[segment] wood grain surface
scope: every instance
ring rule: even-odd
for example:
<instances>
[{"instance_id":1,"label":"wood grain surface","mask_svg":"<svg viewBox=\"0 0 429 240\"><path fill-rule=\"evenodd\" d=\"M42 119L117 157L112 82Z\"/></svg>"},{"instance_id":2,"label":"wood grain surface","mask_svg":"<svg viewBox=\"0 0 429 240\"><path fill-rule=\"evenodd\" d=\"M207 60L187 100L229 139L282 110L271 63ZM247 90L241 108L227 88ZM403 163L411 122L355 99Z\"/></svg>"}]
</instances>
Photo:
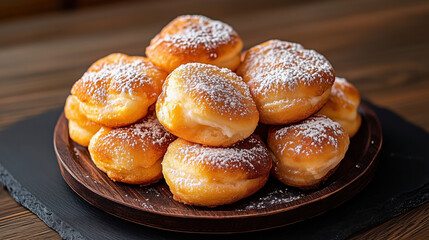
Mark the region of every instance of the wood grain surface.
<instances>
[{"instance_id":1,"label":"wood grain surface","mask_svg":"<svg viewBox=\"0 0 429 240\"><path fill-rule=\"evenodd\" d=\"M133 55L142 55L151 38L167 23L177 15L188 13L198 13L222 20L232 25L242 37L246 48L271 38L276 38L303 43L304 47L316 49L327 57L334 67L338 76L346 77L357 86L363 97L392 110L411 122L429 131L429 32L427 26L429 19L429 2L416 0L402 1L379 0L321 1L282 1L266 0L262 2L246 1L211 0L207 1L187 0L183 1L164 1L130 2L63 13L56 13L0 23L0 128L25 118L62 106L71 86L93 61L112 52L122 52ZM10 239L59 237L32 214L15 203L3 188L0 193L0 239ZM396 238L419 239L429 238L429 202L377 227L358 234L352 239L375 239Z\"/></svg>"}]
</instances>

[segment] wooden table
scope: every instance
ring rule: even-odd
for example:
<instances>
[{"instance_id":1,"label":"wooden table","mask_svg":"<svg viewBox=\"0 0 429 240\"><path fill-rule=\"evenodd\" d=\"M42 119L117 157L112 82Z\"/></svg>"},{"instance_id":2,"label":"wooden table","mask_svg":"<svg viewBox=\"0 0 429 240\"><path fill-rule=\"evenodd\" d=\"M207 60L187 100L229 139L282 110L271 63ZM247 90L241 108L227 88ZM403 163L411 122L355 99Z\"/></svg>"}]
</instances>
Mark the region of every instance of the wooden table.
<instances>
[{"instance_id":1,"label":"wooden table","mask_svg":"<svg viewBox=\"0 0 429 240\"><path fill-rule=\"evenodd\" d=\"M429 15L429 1L399 1L383 0L363 1L359 0L343 1L278 1L266 0L261 3L243 0L233 2L228 0L208 1L187 0L183 1L160 1L130 2L70 12L56 13L0 23L0 128L42 112L62 106L72 85L95 60L112 52L121 52L133 55L142 55L151 38L167 23L177 15L189 13L198 13L227 22L234 27L244 40L245 48L272 38L299 42L308 48L316 49L327 57L335 68L337 75L348 78L361 92L362 97L394 111L413 123L429 131L429 35L428 31ZM50 229L33 214L16 203L3 187L0 191L0 239L11 238L59 238L58 234ZM381 225L355 235L352 239L397 237L421 239L429 237L429 202L416 208Z\"/></svg>"}]
</instances>

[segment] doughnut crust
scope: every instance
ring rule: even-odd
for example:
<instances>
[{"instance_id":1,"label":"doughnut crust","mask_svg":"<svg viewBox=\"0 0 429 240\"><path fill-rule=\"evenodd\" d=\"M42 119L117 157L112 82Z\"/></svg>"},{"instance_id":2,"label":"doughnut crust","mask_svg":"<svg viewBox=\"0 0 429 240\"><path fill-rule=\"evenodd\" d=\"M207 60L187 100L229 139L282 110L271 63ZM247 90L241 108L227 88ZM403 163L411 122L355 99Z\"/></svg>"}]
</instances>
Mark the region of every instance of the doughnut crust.
<instances>
[{"instance_id":1,"label":"doughnut crust","mask_svg":"<svg viewBox=\"0 0 429 240\"><path fill-rule=\"evenodd\" d=\"M260 139L257 136L253 135L231 147L223 148L205 147L199 144L189 142L180 138L173 142L169 147L162 163L163 173L165 180L174 196L174 200L187 204L192 205L214 207L220 205L232 203L251 195L263 187L269 176L272 163L268 150Z\"/></svg>"},{"instance_id":2,"label":"doughnut crust","mask_svg":"<svg viewBox=\"0 0 429 240\"><path fill-rule=\"evenodd\" d=\"M360 103L360 95L358 90L349 82L346 79L337 77L332 88L331 93L325 106L317 113L325 115L335 121L341 124L341 125L351 138L357 133L361 124L362 119L360 114L358 113L357 109Z\"/></svg>"},{"instance_id":3,"label":"doughnut crust","mask_svg":"<svg viewBox=\"0 0 429 240\"><path fill-rule=\"evenodd\" d=\"M173 134L168 133L158 121L154 113L152 113L136 123L129 126L115 129L103 127L97 132L91 140L88 149L94 163L99 169L107 174L109 178L115 181L131 184L147 185L156 182L162 178L161 162L169 144L176 139Z\"/></svg>"},{"instance_id":4,"label":"doughnut crust","mask_svg":"<svg viewBox=\"0 0 429 240\"><path fill-rule=\"evenodd\" d=\"M156 110L157 116L161 124L169 131L175 135L186 140L193 142L211 146L229 146L250 136L254 131L258 123L259 115L255 104L251 96L248 88L241 78L228 69L206 64L198 63L188 63L174 70L167 78L163 86L163 90L158 99L156 106Z\"/></svg>"},{"instance_id":5,"label":"doughnut crust","mask_svg":"<svg viewBox=\"0 0 429 240\"><path fill-rule=\"evenodd\" d=\"M79 106L79 102L75 96L69 95L66 102L64 110L65 116L68 120L69 135L72 140L78 143L83 146L87 147L91 139L97 132L101 127L101 125L91 121L80 111Z\"/></svg>"},{"instance_id":6,"label":"doughnut crust","mask_svg":"<svg viewBox=\"0 0 429 240\"><path fill-rule=\"evenodd\" d=\"M150 45L146 49L146 54L151 61L166 71L171 72L176 68L183 64L194 62L206 63L228 68L232 70L236 69L240 63L240 57L243 44L241 39L231 26L219 21L213 20L204 16L194 15L186 15L178 17L171 22L157 35L152 39Z\"/></svg>"},{"instance_id":7,"label":"doughnut crust","mask_svg":"<svg viewBox=\"0 0 429 240\"><path fill-rule=\"evenodd\" d=\"M260 121L265 124L274 125L288 124L302 120L317 112L326 102L328 98L335 79L334 69L325 57L313 50L304 49L300 44L276 40L270 40L254 47L248 50L245 55L242 63L237 70L237 74L243 77L243 79L248 85L258 108L260 115Z\"/></svg>"},{"instance_id":8,"label":"doughnut crust","mask_svg":"<svg viewBox=\"0 0 429 240\"><path fill-rule=\"evenodd\" d=\"M323 115L315 115L300 122L282 127L278 126L270 128L268 135L268 145L271 151L273 160L273 165L272 174L279 180L287 185L304 189L309 189L317 187L320 183L327 179L334 171L344 157L349 145L349 137L340 124Z\"/></svg>"},{"instance_id":9,"label":"doughnut crust","mask_svg":"<svg viewBox=\"0 0 429 240\"><path fill-rule=\"evenodd\" d=\"M118 127L127 125L135 122L146 115L148 107L154 103L161 91L163 82L167 74L143 57L132 57L124 54L116 53L103 58L95 62L79 80L73 86L71 92L80 102L80 109L90 120L108 127Z\"/></svg>"}]
</instances>

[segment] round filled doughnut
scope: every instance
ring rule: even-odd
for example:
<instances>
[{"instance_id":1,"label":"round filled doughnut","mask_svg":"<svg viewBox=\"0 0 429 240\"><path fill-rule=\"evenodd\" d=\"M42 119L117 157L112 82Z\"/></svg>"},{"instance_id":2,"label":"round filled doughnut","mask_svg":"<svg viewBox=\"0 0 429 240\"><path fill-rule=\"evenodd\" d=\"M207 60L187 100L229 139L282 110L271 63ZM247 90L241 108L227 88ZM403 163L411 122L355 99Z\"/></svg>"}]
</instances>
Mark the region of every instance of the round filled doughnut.
<instances>
[{"instance_id":1,"label":"round filled doughnut","mask_svg":"<svg viewBox=\"0 0 429 240\"><path fill-rule=\"evenodd\" d=\"M132 184L147 185L156 182L162 178L161 162L169 144L175 140L175 136L167 132L158 121L154 113L152 113L136 123L125 127L115 128L102 127L94 136L91 140L88 149L92 160L97 167L108 175L108 177L114 181Z\"/></svg>"},{"instance_id":2,"label":"round filled doughnut","mask_svg":"<svg viewBox=\"0 0 429 240\"><path fill-rule=\"evenodd\" d=\"M136 57L128 56L124 54L116 53L103 58L95 62L87 71L73 86L71 92L80 101L80 109L90 120L108 127L116 127L125 126L135 122L143 117L147 114L148 109L156 100L161 91L163 82L168 74L157 67L144 57Z\"/></svg>"},{"instance_id":3,"label":"round filled doughnut","mask_svg":"<svg viewBox=\"0 0 429 240\"><path fill-rule=\"evenodd\" d=\"M323 115L316 115L297 123L284 126L271 127L268 134L268 146L272 153L273 163L272 174L276 178L287 185L303 189L311 189L315 188L329 177L335 170L345 155L349 145L349 137L340 124Z\"/></svg>"},{"instance_id":4,"label":"round filled doughnut","mask_svg":"<svg viewBox=\"0 0 429 240\"><path fill-rule=\"evenodd\" d=\"M260 115L260 121L265 124L274 125L288 124L302 120L317 112L326 102L328 98L335 79L334 69L325 57L313 50L306 49L300 44L276 40L271 40L253 47L246 52L242 63L237 70L237 74L243 77L243 79L248 85L258 108Z\"/></svg>"},{"instance_id":5,"label":"round filled doughnut","mask_svg":"<svg viewBox=\"0 0 429 240\"><path fill-rule=\"evenodd\" d=\"M65 116L68 120L68 125L69 135L72 140L83 146L87 147L90 141L94 134L96 134L101 127L101 125L89 120L80 110L79 106L79 102L75 96L69 95L67 98L66 103L64 109Z\"/></svg>"},{"instance_id":6,"label":"round filled doughnut","mask_svg":"<svg viewBox=\"0 0 429 240\"><path fill-rule=\"evenodd\" d=\"M163 174L167 184L174 196L174 200L187 204L192 205L214 207L220 205L229 204L251 195L263 187L269 177L272 161L267 148L261 140L256 136L253 135L248 138L231 147L221 148L209 147L187 141L180 138L170 144L162 162Z\"/></svg>"},{"instance_id":7,"label":"round filled doughnut","mask_svg":"<svg viewBox=\"0 0 429 240\"><path fill-rule=\"evenodd\" d=\"M337 77L332 88L331 93L326 104L324 106L318 113L326 116L341 124L341 125L351 138L356 134L360 127L362 120L362 116L358 113L357 109L360 103L360 95L358 90L349 82L346 79Z\"/></svg>"},{"instance_id":8,"label":"round filled doughnut","mask_svg":"<svg viewBox=\"0 0 429 240\"><path fill-rule=\"evenodd\" d=\"M193 142L211 146L229 146L250 136L254 131L258 123L259 115L255 104L247 86L242 80L243 79L227 68L220 68L213 65L198 63L188 63L177 68L168 76L163 86L163 89L157 101L156 108L156 114L161 124L169 131L175 135L186 140Z\"/></svg>"},{"instance_id":9,"label":"round filled doughnut","mask_svg":"<svg viewBox=\"0 0 429 240\"><path fill-rule=\"evenodd\" d=\"M146 49L146 54L151 61L169 73L181 65L186 63L197 62L211 64L235 70L240 63L240 57L243 44L241 39L231 26L219 21L213 20L204 16L194 15L186 15L178 17L163 28L161 32L152 39L150 44Z\"/></svg>"}]
</instances>

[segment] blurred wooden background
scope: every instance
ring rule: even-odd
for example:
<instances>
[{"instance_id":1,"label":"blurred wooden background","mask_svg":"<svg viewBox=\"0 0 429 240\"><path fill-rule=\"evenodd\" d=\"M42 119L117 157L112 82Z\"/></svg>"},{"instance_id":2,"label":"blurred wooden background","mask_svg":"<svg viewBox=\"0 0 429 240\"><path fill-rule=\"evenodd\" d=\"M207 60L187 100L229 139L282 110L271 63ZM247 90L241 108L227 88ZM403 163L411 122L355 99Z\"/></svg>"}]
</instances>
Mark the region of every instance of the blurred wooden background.
<instances>
[{"instance_id":1,"label":"blurred wooden background","mask_svg":"<svg viewBox=\"0 0 429 240\"><path fill-rule=\"evenodd\" d=\"M72 85L95 60L112 52L122 52L134 55L142 55L151 38L167 23L178 14L197 13L227 22L234 27L243 39L245 49L271 38L276 38L302 43L305 47L315 49L325 55L333 65L338 76L346 77L357 86L364 98L391 110L424 129L429 130L429 2L425 0L329 0L319 1L279 0L249 1L209 0L205 1L193 0L174 1L158 0L131 1L107 0L0 0L0 129L22 119L62 106ZM16 203L0 185L0 239L34 239L59 238L58 234L50 229L33 214ZM429 202L381 225L357 234L354 239L384 239L388 238L429 239Z\"/></svg>"},{"instance_id":2,"label":"blurred wooden background","mask_svg":"<svg viewBox=\"0 0 429 240\"><path fill-rule=\"evenodd\" d=\"M73 10L102 5L118 2L132 1L134 0L0 0L0 21L10 19L15 19L19 18L32 16L45 13L56 12L73 11Z\"/></svg>"}]
</instances>

